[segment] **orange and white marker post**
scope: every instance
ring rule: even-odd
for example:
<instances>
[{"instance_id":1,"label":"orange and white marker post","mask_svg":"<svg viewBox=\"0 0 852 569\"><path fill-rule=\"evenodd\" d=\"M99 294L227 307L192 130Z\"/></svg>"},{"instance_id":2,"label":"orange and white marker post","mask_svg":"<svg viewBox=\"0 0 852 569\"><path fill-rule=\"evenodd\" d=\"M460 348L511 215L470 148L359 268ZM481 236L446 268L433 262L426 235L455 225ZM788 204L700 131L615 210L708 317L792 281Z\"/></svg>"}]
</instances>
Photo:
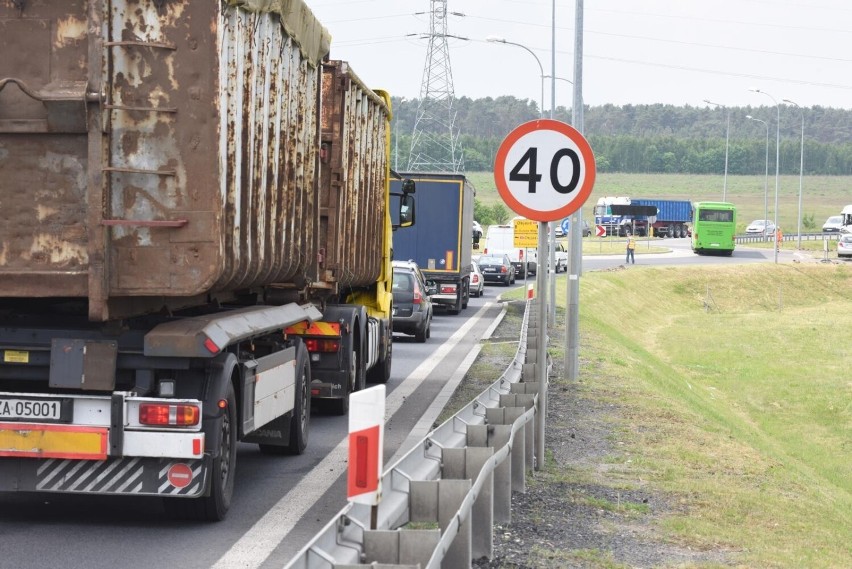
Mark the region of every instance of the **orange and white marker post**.
<instances>
[{"instance_id":1,"label":"orange and white marker post","mask_svg":"<svg viewBox=\"0 0 852 569\"><path fill-rule=\"evenodd\" d=\"M529 299L534 299L535 297L535 293L534 284L530 283L527 287L527 294L526 298Z\"/></svg>"},{"instance_id":2,"label":"orange and white marker post","mask_svg":"<svg viewBox=\"0 0 852 569\"><path fill-rule=\"evenodd\" d=\"M381 478L383 463L383 437L385 418L385 402L386 390L384 385L379 385L349 394L349 455L347 497L349 501L372 506L371 529L376 529L378 503L381 499Z\"/></svg>"}]
</instances>

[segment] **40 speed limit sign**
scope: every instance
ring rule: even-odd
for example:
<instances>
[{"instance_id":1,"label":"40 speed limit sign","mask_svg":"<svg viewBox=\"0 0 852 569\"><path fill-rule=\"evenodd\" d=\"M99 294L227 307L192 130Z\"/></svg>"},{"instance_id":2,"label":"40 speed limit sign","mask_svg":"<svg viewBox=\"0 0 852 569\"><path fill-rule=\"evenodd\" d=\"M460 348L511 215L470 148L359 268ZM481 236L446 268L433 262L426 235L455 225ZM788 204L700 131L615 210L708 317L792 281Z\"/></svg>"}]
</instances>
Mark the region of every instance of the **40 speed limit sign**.
<instances>
[{"instance_id":1,"label":"40 speed limit sign","mask_svg":"<svg viewBox=\"0 0 852 569\"><path fill-rule=\"evenodd\" d=\"M596 174L594 156L590 146L582 134L566 123L549 119L541 119L524 123L513 130L501 143L495 159L494 176L498 192L510 209L526 218L542 222L555 221L563 218L578 210L591 194Z\"/></svg>"}]
</instances>

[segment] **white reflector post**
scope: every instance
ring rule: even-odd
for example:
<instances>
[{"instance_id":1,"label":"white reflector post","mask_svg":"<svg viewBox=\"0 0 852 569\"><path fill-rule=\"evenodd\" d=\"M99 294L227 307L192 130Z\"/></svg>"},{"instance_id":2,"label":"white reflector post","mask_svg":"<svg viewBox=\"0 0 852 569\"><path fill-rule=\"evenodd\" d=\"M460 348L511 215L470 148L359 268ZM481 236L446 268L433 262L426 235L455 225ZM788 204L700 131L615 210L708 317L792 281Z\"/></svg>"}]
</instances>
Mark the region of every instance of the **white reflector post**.
<instances>
[{"instance_id":1,"label":"white reflector post","mask_svg":"<svg viewBox=\"0 0 852 569\"><path fill-rule=\"evenodd\" d=\"M385 398L386 390L384 385L379 385L349 394L349 455L347 496L350 501L373 506L378 505L381 497L381 474L383 466L383 438L385 410Z\"/></svg>"}]
</instances>

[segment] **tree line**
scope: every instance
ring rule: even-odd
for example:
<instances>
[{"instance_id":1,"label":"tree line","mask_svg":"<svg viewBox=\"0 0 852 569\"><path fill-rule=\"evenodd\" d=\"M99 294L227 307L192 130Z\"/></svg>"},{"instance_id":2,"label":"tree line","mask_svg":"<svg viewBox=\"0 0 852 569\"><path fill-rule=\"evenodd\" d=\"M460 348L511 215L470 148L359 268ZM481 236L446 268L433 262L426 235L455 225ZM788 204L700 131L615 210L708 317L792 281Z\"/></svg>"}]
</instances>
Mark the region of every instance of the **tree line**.
<instances>
[{"instance_id":1,"label":"tree line","mask_svg":"<svg viewBox=\"0 0 852 569\"><path fill-rule=\"evenodd\" d=\"M775 170L775 125L777 111L775 107L701 107L656 105L592 106L584 108L584 133L595 153L597 168L601 172L711 174L722 172L728 135L728 172L732 175L754 175ZM782 105L780 127L780 173L799 174L802 125L804 119L804 171L806 175L852 175L852 110L817 107L801 109ZM519 124L539 118L539 109L534 101L504 96L495 98L472 99L464 97L454 100L454 118L467 172L491 170L497 149L505 136ZM406 169L413 129L417 114L418 100L393 98L392 164L401 172ZM554 118L570 124L571 110L560 106L554 113ZM747 114L764 121L767 125L747 119Z\"/></svg>"}]
</instances>

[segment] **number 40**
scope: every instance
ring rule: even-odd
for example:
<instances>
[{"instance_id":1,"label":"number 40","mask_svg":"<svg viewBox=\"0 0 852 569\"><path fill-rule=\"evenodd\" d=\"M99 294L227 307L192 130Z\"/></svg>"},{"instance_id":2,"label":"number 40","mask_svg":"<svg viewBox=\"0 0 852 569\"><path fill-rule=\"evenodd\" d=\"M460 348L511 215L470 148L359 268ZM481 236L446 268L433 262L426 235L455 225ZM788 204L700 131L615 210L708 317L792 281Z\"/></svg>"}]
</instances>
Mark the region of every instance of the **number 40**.
<instances>
[{"instance_id":1,"label":"number 40","mask_svg":"<svg viewBox=\"0 0 852 569\"><path fill-rule=\"evenodd\" d=\"M550 183L557 192L567 194L575 190L579 181L580 167L580 159L577 153L571 149L564 148L557 151L552 158L550 166ZM542 175L538 174L537 147L530 147L510 172L509 180L527 182L529 193L536 193L536 184L541 181ZM558 169L560 162L564 158L571 159L572 173L570 181L566 185L560 184L558 176ZM520 172L526 163L529 164L527 173Z\"/></svg>"}]
</instances>

